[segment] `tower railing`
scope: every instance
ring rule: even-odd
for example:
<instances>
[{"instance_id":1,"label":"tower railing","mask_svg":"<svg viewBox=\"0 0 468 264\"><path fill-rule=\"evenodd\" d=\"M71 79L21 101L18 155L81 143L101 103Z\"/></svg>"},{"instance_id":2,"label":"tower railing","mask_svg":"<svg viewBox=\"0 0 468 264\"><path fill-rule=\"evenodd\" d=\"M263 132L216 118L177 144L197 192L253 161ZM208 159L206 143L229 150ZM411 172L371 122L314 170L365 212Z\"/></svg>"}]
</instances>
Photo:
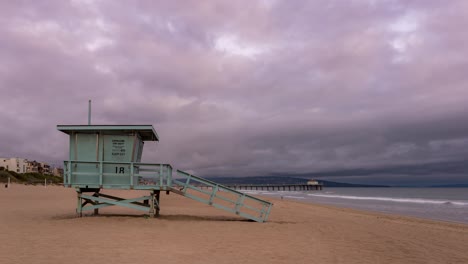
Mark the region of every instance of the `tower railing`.
<instances>
[{"instance_id":1,"label":"tower railing","mask_svg":"<svg viewBox=\"0 0 468 264\"><path fill-rule=\"evenodd\" d=\"M67 187L92 188L106 188L152 190L168 190L172 185L172 166L168 164L138 163L134 162L120 162L98 161L64 161L64 185Z\"/></svg>"}]
</instances>

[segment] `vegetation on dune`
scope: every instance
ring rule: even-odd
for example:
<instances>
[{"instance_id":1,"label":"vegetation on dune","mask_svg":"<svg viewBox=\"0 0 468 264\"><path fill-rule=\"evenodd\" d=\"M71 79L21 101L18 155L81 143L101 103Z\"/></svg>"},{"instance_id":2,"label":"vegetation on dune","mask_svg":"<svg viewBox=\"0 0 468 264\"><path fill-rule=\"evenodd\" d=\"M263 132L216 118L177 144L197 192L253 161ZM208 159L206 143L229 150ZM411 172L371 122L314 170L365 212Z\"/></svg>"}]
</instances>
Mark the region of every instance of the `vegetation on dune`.
<instances>
[{"instance_id":1,"label":"vegetation on dune","mask_svg":"<svg viewBox=\"0 0 468 264\"><path fill-rule=\"evenodd\" d=\"M0 182L7 182L9 177L12 183L34 184L43 184L46 179L48 184L60 184L63 182L63 178L57 176L45 174L35 173L25 173L21 174L11 171L0 170Z\"/></svg>"}]
</instances>

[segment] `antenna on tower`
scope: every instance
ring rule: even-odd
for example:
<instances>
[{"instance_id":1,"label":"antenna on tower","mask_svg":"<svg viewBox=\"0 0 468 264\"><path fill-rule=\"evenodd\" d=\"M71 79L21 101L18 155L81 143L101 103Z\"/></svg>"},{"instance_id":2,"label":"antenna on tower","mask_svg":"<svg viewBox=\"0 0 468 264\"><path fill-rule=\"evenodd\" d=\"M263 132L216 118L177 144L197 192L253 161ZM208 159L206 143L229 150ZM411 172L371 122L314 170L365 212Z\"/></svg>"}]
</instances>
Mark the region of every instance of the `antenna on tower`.
<instances>
[{"instance_id":1,"label":"antenna on tower","mask_svg":"<svg viewBox=\"0 0 468 264\"><path fill-rule=\"evenodd\" d=\"M88 113L88 125L91 125L91 100L89 100Z\"/></svg>"}]
</instances>

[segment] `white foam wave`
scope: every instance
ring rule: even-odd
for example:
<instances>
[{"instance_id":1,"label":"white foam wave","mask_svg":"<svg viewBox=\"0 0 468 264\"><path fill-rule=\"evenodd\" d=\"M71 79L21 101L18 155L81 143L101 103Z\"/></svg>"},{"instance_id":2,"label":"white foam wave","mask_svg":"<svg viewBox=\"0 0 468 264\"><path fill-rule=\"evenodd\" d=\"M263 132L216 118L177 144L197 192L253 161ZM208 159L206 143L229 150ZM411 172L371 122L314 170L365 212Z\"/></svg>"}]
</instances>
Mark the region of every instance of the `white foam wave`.
<instances>
[{"instance_id":1,"label":"white foam wave","mask_svg":"<svg viewBox=\"0 0 468 264\"><path fill-rule=\"evenodd\" d=\"M260 191L242 190L240 191L247 194L258 195L277 195L277 193L273 192L264 191Z\"/></svg>"},{"instance_id":2,"label":"white foam wave","mask_svg":"<svg viewBox=\"0 0 468 264\"><path fill-rule=\"evenodd\" d=\"M285 198L300 199L305 199L305 197L293 196L282 196Z\"/></svg>"},{"instance_id":3,"label":"white foam wave","mask_svg":"<svg viewBox=\"0 0 468 264\"><path fill-rule=\"evenodd\" d=\"M308 194L308 196L322 197L331 198L350 199L355 200L362 200L385 201L391 202L408 203L428 204L447 205L468 206L468 202L462 201L458 201L436 200L431 199L413 198L401 198L379 197L368 197L356 196L338 195L334 195L312 194Z\"/></svg>"}]
</instances>

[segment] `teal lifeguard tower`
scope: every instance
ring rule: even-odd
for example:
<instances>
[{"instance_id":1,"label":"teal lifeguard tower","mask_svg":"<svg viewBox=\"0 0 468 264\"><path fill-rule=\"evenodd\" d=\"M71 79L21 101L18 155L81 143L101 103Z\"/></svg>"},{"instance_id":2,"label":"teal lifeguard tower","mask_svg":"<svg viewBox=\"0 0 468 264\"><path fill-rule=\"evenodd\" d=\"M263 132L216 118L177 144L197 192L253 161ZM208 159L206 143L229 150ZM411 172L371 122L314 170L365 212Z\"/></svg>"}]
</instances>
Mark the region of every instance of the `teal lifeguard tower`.
<instances>
[{"instance_id":1,"label":"teal lifeguard tower","mask_svg":"<svg viewBox=\"0 0 468 264\"><path fill-rule=\"evenodd\" d=\"M94 214L99 214L99 209L111 206L122 206L146 212L152 217L159 215L160 207L160 192L164 191L168 194L172 192L258 222L266 221L270 212L272 203L246 194L179 170L174 171L170 164L141 163L144 141L159 141L159 137L152 125L58 125L57 129L69 135L69 158L64 163L64 186L76 189L78 198L76 211L80 217L84 211L94 210ZM101 191L107 189L136 190L149 190L149 195L129 199L108 195Z\"/></svg>"}]
</instances>

